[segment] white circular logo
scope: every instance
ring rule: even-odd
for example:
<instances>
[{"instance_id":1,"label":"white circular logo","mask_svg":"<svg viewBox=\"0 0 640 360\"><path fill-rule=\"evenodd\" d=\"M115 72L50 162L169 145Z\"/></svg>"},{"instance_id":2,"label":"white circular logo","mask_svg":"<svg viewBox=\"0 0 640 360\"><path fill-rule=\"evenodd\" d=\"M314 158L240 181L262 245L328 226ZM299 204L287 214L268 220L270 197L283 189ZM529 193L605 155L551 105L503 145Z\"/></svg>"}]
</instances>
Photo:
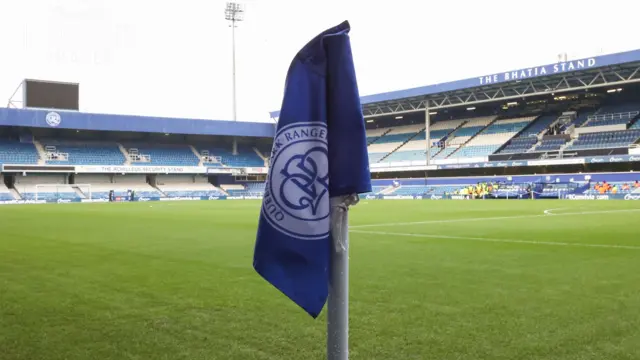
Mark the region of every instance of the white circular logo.
<instances>
[{"instance_id":1,"label":"white circular logo","mask_svg":"<svg viewBox=\"0 0 640 360\"><path fill-rule=\"evenodd\" d=\"M56 112L49 112L48 114L47 112L45 119L47 124L52 127L56 127L60 125L61 121L61 116Z\"/></svg>"},{"instance_id":2,"label":"white circular logo","mask_svg":"<svg viewBox=\"0 0 640 360\"><path fill-rule=\"evenodd\" d=\"M264 194L262 212L266 220L276 229L292 237L305 240L316 240L325 238L329 235L330 221L328 158L327 133L326 124L310 122L287 125L279 130L274 139L269 175Z\"/></svg>"}]
</instances>

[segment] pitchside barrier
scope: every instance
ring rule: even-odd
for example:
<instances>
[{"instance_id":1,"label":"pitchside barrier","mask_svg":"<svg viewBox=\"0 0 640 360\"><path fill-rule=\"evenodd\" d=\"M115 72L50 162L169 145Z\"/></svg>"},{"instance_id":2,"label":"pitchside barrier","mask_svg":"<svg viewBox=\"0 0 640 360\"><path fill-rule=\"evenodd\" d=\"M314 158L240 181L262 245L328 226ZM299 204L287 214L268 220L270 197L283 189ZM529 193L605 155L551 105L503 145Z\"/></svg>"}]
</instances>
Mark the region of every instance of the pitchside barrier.
<instances>
[{"instance_id":1,"label":"pitchside barrier","mask_svg":"<svg viewBox=\"0 0 640 360\"><path fill-rule=\"evenodd\" d=\"M488 197L472 199L469 195L373 195L362 195L361 200L484 200L497 199ZM162 202L173 201L200 201L223 200L258 200L263 198L260 196L210 196L208 197L177 197L171 198L149 197L150 198L143 197L134 199L134 202L153 202L158 201ZM561 195L559 199L570 200L640 200L640 194L620 194L598 195L569 194L567 195ZM38 204L53 203L108 203L108 199L52 199L48 200L20 200L0 201L0 205ZM509 198L511 200L531 200L527 195L520 195ZM113 202L129 202L124 198L120 198Z\"/></svg>"},{"instance_id":2,"label":"pitchside barrier","mask_svg":"<svg viewBox=\"0 0 640 360\"><path fill-rule=\"evenodd\" d=\"M387 195L367 195L361 196L361 199L366 200L491 200L498 199L521 200L532 200L529 195L523 194L513 195L515 196L498 198L488 196L473 199L470 195ZM598 195L568 194L564 195L559 195L558 199L569 200L640 200L640 194L620 194ZM535 200L546 200L544 199L537 199Z\"/></svg>"},{"instance_id":3,"label":"pitchside barrier","mask_svg":"<svg viewBox=\"0 0 640 360\"><path fill-rule=\"evenodd\" d=\"M165 201L197 201L220 200L258 200L263 198L260 196L204 196L202 197L173 197L169 198L151 197L145 197L135 198L133 202ZM0 205L32 204L59 203L108 203L109 199L63 199L31 200L18 200L0 201ZM130 202L124 197L117 197L114 202Z\"/></svg>"}]
</instances>

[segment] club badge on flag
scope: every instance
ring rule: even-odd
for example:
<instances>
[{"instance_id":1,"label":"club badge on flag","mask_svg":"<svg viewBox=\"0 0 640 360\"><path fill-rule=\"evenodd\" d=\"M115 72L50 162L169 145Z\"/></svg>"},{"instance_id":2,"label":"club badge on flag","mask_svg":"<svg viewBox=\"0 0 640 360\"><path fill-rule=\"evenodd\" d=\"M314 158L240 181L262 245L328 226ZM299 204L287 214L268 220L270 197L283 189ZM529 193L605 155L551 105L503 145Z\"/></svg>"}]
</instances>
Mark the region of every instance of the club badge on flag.
<instances>
[{"instance_id":1,"label":"club badge on flag","mask_svg":"<svg viewBox=\"0 0 640 360\"><path fill-rule=\"evenodd\" d=\"M285 92L271 154L269 171L262 205L254 254L254 268L265 279L314 317L318 316L325 304L328 294L328 275L331 243L330 198L340 196L370 192L371 188L365 129L348 33L350 29L347 21L321 33L300 50L290 65L286 81Z\"/></svg>"}]
</instances>

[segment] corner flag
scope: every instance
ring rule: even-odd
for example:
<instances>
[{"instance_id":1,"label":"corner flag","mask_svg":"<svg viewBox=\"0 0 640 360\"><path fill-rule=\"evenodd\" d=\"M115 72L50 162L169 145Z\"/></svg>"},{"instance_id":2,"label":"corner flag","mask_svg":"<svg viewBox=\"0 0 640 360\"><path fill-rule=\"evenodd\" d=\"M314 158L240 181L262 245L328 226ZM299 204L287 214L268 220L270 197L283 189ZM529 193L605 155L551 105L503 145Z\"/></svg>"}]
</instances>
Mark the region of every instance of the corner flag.
<instances>
[{"instance_id":1,"label":"corner flag","mask_svg":"<svg viewBox=\"0 0 640 360\"><path fill-rule=\"evenodd\" d=\"M253 266L260 275L315 318L319 315L328 297L329 271L332 251L330 198L369 192L371 188L365 129L348 33L351 27L347 21L321 33L300 50L291 63L286 79L285 92L271 154L269 170L258 227Z\"/></svg>"}]
</instances>

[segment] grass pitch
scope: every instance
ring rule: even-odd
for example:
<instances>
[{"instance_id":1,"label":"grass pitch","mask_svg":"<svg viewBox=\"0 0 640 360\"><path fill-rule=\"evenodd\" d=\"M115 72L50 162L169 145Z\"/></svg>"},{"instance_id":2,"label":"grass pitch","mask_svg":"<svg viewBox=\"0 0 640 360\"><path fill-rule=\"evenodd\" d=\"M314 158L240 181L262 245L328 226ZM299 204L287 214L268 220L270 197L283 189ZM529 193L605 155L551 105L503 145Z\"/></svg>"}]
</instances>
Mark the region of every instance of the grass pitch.
<instances>
[{"instance_id":1,"label":"grass pitch","mask_svg":"<svg viewBox=\"0 0 640 360\"><path fill-rule=\"evenodd\" d=\"M597 360L640 359L640 201L363 201L351 211L351 359L432 359L445 360L590 359ZM207 201L197 202L40 205L0 207L0 360L173 359L210 359L233 360L270 359L325 359L325 315L314 321L251 270L259 201Z\"/></svg>"}]
</instances>

